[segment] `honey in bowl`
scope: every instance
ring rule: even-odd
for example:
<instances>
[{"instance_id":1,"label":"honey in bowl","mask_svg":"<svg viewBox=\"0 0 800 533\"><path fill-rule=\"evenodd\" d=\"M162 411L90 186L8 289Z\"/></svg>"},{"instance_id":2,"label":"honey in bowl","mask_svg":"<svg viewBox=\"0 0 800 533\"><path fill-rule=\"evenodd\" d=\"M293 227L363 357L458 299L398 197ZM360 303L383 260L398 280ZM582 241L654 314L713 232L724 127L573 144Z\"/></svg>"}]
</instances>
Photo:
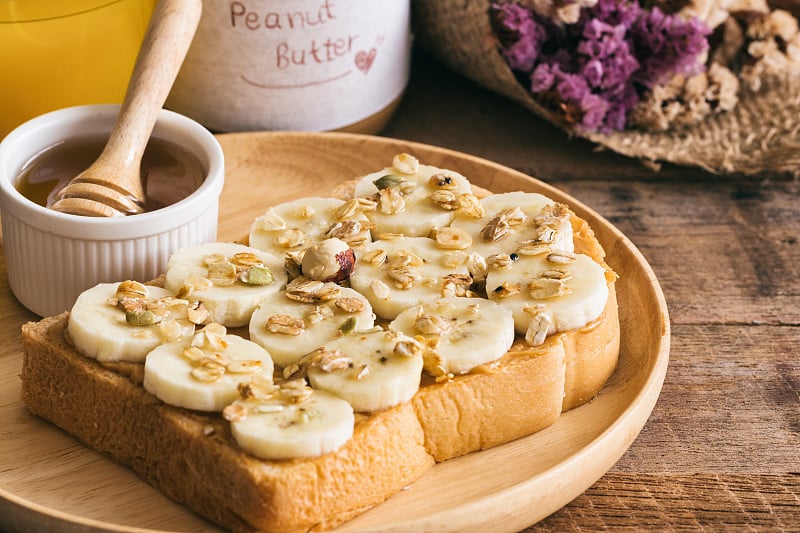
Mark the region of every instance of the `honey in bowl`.
<instances>
[{"instance_id":1,"label":"honey in bowl","mask_svg":"<svg viewBox=\"0 0 800 533\"><path fill-rule=\"evenodd\" d=\"M53 201L53 197L73 178L89 167L98 158L108 139L102 136L71 138L54 145L41 152L25 164L15 186L25 197L46 208ZM187 150L172 142L153 137L149 142L142 157L140 173L145 194L144 212L153 211L174 204L194 192L202 183L207 171L197 158Z\"/></svg>"}]
</instances>

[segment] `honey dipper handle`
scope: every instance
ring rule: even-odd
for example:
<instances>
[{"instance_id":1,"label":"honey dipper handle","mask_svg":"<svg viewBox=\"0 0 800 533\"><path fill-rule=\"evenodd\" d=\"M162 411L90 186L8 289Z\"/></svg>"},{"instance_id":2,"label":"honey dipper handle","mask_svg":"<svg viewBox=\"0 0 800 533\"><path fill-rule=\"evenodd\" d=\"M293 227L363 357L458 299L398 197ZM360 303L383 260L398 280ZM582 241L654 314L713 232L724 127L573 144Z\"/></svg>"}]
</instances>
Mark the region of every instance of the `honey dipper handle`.
<instances>
[{"instance_id":1,"label":"honey dipper handle","mask_svg":"<svg viewBox=\"0 0 800 533\"><path fill-rule=\"evenodd\" d=\"M105 148L97 162L118 170L120 177L124 175L132 176L132 188L138 186L138 190L128 190L135 196L141 198L141 184L138 178L141 159L160 110L164 104L193 38L202 12L202 0L160 0L154 10L137 59L119 115ZM119 183L121 188L126 188L125 184Z\"/></svg>"}]
</instances>

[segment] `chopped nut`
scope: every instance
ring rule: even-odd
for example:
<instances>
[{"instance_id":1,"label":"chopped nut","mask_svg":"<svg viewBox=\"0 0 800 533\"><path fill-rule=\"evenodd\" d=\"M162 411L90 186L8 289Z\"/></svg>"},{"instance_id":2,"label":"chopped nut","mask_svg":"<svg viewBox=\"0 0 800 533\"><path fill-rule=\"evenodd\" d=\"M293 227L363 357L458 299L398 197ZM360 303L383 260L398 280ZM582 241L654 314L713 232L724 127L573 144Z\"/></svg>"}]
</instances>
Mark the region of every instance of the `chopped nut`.
<instances>
[{"instance_id":1,"label":"chopped nut","mask_svg":"<svg viewBox=\"0 0 800 533\"><path fill-rule=\"evenodd\" d=\"M179 340L183 332L183 328L177 320L164 320L158 324L159 333L166 341L174 341Z\"/></svg>"},{"instance_id":2,"label":"chopped nut","mask_svg":"<svg viewBox=\"0 0 800 533\"><path fill-rule=\"evenodd\" d=\"M263 266L263 260L255 254L251 252L240 252L235 254L231 259L231 263L236 266L238 270L242 270L256 266Z\"/></svg>"},{"instance_id":3,"label":"chopped nut","mask_svg":"<svg viewBox=\"0 0 800 533\"><path fill-rule=\"evenodd\" d=\"M378 240L395 240L404 237L404 234L400 233L384 232L378 234L377 239Z\"/></svg>"},{"instance_id":4,"label":"chopped nut","mask_svg":"<svg viewBox=\"0 0 800 533\"><path fill-rule=\"evenodd\" d=\"M198 363L207 357L207 354L203 350L198 347L194 346L186 346L182 352L182 355L191 362Z\"/></svg>"},{"instance_id":5,"label":"chopped nut","mask_svg":"<svg viewBox=\"0 0 800 533\"><path fill-rule=\"evenodd\" d=\"M442 317L438 315L422 314L421 316L417 317L414 323L414 329L424 335L437 335L439 336L448 334L451 329L450 323Z\"/></svg>"},{"instance_id":6,"label":"chopped nut","mask_svg":"<svg viewBox=\"0 0 800 533\"><path fill-rule=\"evenodd\" d=\"M520 247L516 250L519 255L530 256L536 256L550 253L552 249L548 246L543 244L538 243L538 241L533 240L531 241L524 241L520 243Z\"/></svg>"},{"instance_id":7,"label":"chopped nut","mask_svg":"<svg viewBox=\"0 0 800 533\"><path fill-rule=\"evenodd\" d=\"M394 353L401 356L410 358L422 355L422 346L414 340L411 339L407 340L400 340L395 343L394 349Z\"/></svg>"},{"instance_id":8,"label":"chopped nut","mask_svg":"<svg viewBox=\"0 0 800 533\"><path fill-rule=\"evenodd\" d=\"M464 250L468 248L472 245L472 239L469 234L459 228L451 227L446 227L439 230L435 238L436 243L439 248L448 249L455 249Z\"/></svg>"},{"instance_id":9,"label":"chopped nut","mask_svg":"<svg viewBox=\"0 0 800 533\"><path fill-rule=\"evenodd\" d=\"M419 162L417 158L407 153L401 153L394 156L392 163L392 167L400 173L408 175L416 173L419 169Z\"/></svg>"},{"instance_id":10,"label":"chopped nut","mask_svg":"<svg viewBox=\"0 0 800 533\"><path fill-rule=\"evenodd\" d=\"M386 260L387 256L385 250L379 248L375 248L367 252L362 255L362 260L370 264L377 266L381 265Z\"/></svg>"},{"instance_id":11,"label":"chopped nut","mask_svg":"<svg viewBox=\"0 0 800 533\"><path fill-rule=\"evenodd\" d=\"M453 191L442 189L441 190L437 190L432 193L430 198L436 206L446 210L455 210L459 208L458 196Z\"/></svg>"},{"instance_id":12,"label":"chopped nut","mask_svg":"<svg viewBox=\"0 0 800 533\"><path fill-rule=\"evenodd\" d=\"M557 269L548 269L540 273L540 277L561 280L566 280L571 279L572 275L568 272L563 270Z\"/></svg>"},{"instance_id":13,"label":"chopped nut","mask_svg":"<svg viewBox=\"0 0 800 533\"><path fill-rule=\"evenodd\" d=\"M547 204L533 219L534 225L538 227L545 226L554 228L558 228L564 223L569 221L569 207L562 203Z\"/></svg>"},{"instance_id":14,"label":"chopped nut","mask_svg":"<svg viewBox=\"0 0 800 533\"><path fill-rule=\"evenodd\" d=\"M555 243L557 234L556 230L550 227L539 227L536 236L532 239L523 242L528 244L537 245L543 245Z\"/></svg>"},{"instance_id":15,"label":"chopped nut","mask_svg":"<svg viewBox=\"0 0 800 533\"><path fill-rule=\"evenodd\" d=\"M454 269L461 266L465 265L469 259L469 255L465 251L461 250L456 250L452 251L449 251L442 254L442 265L448 268Z\"/></svg>"},{"instance_id":16,"label":"chopped nut","mask_svg":"<svg viewBox=\"0 0 800 533\"><path fill-rule=\"evenodd\" d=\"M418 183L408 180L403 180L398 186L399 191L404 195L408 195L415 191Z\"/></svg>"},{"instance_id":17,"label":"chopped nut","mask_svg":"<svg viewBox=\"0 0 800 533\"><path fill-rule=\"evenodd\" d=\"M297 364L291 364L283 369L282 374L283 378L287 380L292 379L298 379L303 376L302 371L303 369Z\"/></svg>"},{"instance_id":18,"label":"chopped nut","mask_svg":"<svg viewBox=\"0 0 800 533\"><path fill-rule=\"evenodd\" d=\"M362 312L365 308L364 303L361 299L352 297L340 297L333 300L336 307L348 313L358 313Z\"/></svg>"},{"instance_id":19,"label":"chopped nut","mask_svg":"<svg viewBox=\"0 0 800 533\"><path fill-rule=\"evenodd\" d=\"M297 211L297 216L301 219L307 219L312 217L316 212L314 208L310 205L304 204L299 207Z\"/></svg>"},{"instance_id":20,"label":"chopped nut","mask_svg":"<svg viewBox=\"0 0 800 533\"><path fill-rule=\"evenodd\" d=\"M406 267L406 266L417 267L421 266L426 263L424 259L412 251L401 249L391 256L389 260L388 265L393 268Z\"/></svg>"},{"instance_id":21,"label":"chopped nut","mask_svg":"<svg viewBox=\"0 0 800 533\"><path fill-rule=\"evenodd\" d=\"M304 277L298 277L293 280L287 285L285 294L289 299L306 303L316 303L320 301L319 293L325 285L322 281L309 279Z\"/></svg>"},{"instance_id":22,"label":"chopped nut","mask_svg":"<svg viewBox=\"0 0 800 533\"><path fill-rule=\"evenodd\" d=\"M483 282L485 279L488 272L488 265L486 259L481 255L476 252L473 252L469 254L467 261L467 266L468 270L472 276L472 282Z\"/></svg>"},{"instance_id":23,"label":"chopped nut","mask_svg":"<svg viewBox=\"0 0 800 533\"><path fill-rule=\"evenodd\" d=\"M485 210L479 199L474 195L470 193L463 193L458 196L459 213L465 216L478 219L485 217Z\"/></svg>"},{"instance_id":24,"label":"chopped nut","mask_svg":"<svg viewBox=\"0 0 800 533\"><path fill-rule=\"evenodd\" d=\"M326 305L317 305L305 315L305 319L311 324L315 324L320 322L325 319L330 317L334 314L332 310Z\"/></svg>"},{"instance_id":25,"label":"chopped nut","mask_svg":"<svg viewBox=\"0 0 800 533\"><path fill-rule=\"evenodd\" d=\"M254 224L258 230L267 231L273 231L282 230L287 227L285 220L275 213L274 209L271 206L263 215L255 219Z\"/></svg>"},{"instance_id":26,"label":"chopped nut","mask_svg":"<svg viewBox=\"0 0 800 533\"><path fill-rule=\"evenodd\" d=\"M310 363L325 372L333 372L337 370L342 370L352 366L352 360L340 350L329 350L323 347L315 351Z\"/></svg>"},{"instance_id":27,"label":"chopped nut","mask_svg":"<svg viewBox=\"0 0 800 533\"><path fill-rule=\"evenodd\" d=\"M492 292L493 295L499 298L507 298L520 293L521 289L520 284L505 282L494 289Z\"/></svg>"},{"instance_id":28,"label":"chopped nut","mask_svg":"<svg viewBox=\"0 0 800 533\"><path fill-rule=\"evenodd\" d=\"M514 262L510 255L505 253L497 253L489 256L487 262L488 268L495 270L506 270L512 267Z\"/></svg>"},{"instance_id":29,"label":"chopped nut","mask_svg":"<svg viewBox=\"0 0 800 533\"><path fill-rule=\"evenodd\" d=\"M394 214L404 212L406 207L405 200L397 187L390 187L379 190L378 207L381 213L386 214Z\"/></svg>"},{"instance_id":30,"label":"chopped nut","mask_svg":"<svg viewBox=\"0 0 800 533\"><path fill-rule=\"evenodd\" d=\"M211 350L224 350L227 346L227 342L225 338L227 333L226 329L223 325L216 323L211 323L207 325L200 331L195 334L192 340L192 345Z\"/></svg>"},{"instance_id":31,"label":"chopped nut","mask_svg":"<svg viewBox=\"0 0 800 533\"><path fill-rule=\"evenodd\" d=\"M363 197L358 197L356 199L362 212L372 212L376 210L377 206L377 202L369 198Z\"/></svg>"},{"instance_id":32,"label":"chopped nut","mask_svg":"<svg viewBox=\"0 0 800 533\"><path fill-rule=\"evenodd\" d=\"M284 382L280 387L280 391L281 395L293 403L298 404L302 403L313 395L313 390L305 384L305 380L301 379L295 379L295 380Z\"/></svg>"},{"instance_id":33,"label":"chopped nut","mask_svg":"<svg viewBox=\"0 0 800 533\"><path fill-rule=\"evenodd\" d=\"M382 281L377 279L373 279L370 284L370 289L374 296L379 299L384 300L391 300L391 290L388 285Z\"/></svg>"},{"instance_id":34,"label":"chopped nut","mask_svg":"<svg viewBox=\"0 0 800 533\"><path fill-rule=\"evenodd\" d=\"M391 279L395 281L395 286L400 289L407 289L411 288L414 282L422 279L422 276L417 269L410 267L401 267L399 268L393 268L389 270L387 274Z\"/></svg>"},{"instance_id":35,"label":"chopped nut","mask_svg":"<svg viewBox=\"0 0 800 533\"><path fill-rule=\"evenodd\" d=\"M194 324L198 325L203 323L210 317L210 313L206 306L203 302L197 301L192 305L187 307L187 319Z\"/></svg>"},{"instance_id":36,"label":"chopped nut","mask_svg":"<svg viewBox=\"0 0 800 533\"><path fill-rule=\"evenodd\" d=\"M148 291L146 286L139 282L131 280L126 280L119 283L116 290L115 297L118 299L146 299L148 295Z\"/></svg>"},{"instance_id":37,"label":"chopped nut","mask_svg":"<svg viewBox=\"0 0 800 533\"><path fill-rule=\"evenodd\" d=\"M193 368L190 373L193 378L199 381L209 383L217 381L221 379L225 372L225 367L216 363L207 362L198 367Z\"/></svg>"},{"instance_id":38,"label":"chopped nut","mask_svg":"<svg viewBox=\"0 0 800 533\"><path fill-rule=\"evenodd\" d=\"M355 254L348 244L337 238L329 238L308 248L303 257L301 269L304 276L312 280L338 282L348 279L355 267Z\"/></svg>"},{"instance_id":39,"label":"chopped nut","mask_svg":"<svg viewBox=\"0 0 800 533\"><path fill-rule=\"evenodd\" d=\"M349 218L355 215L360 211L361 207L359 201L355 198L351 198L338 207L333 211L333 215L336 220L341 220Z\"/></svg>"},{"instance_id":40,"label":"chopped nut","mask_svg":"<svg viewBox=\"0 0 800 533\"><path fill-rule=\"evenodd\" d=\"M461 297L466 296L470 296L470 287L474 281L469 274L460 274L456 273L444 276L442 286L442 297L451 297L456 296Z\"/></svg>"},{"instance_id":41,"label":"chopped nut","mask_svg":"<svg viewBox=\"0 0 800 533\"><path fill-rule=\"evenodd\" d=\"M568 293L568 288L562 279L540 278L529 281L528 290L531 298L538 299L548 299L562 296Z\"/></svg>"},{"instance_id":42,"label":"chopped nut","mask_svg":"<svg viewBox=\"0 0 800 533\"><path fill-rule=\"evenodd\" d=\"M513 227L524 223L527 221L527 217L519 206L515 206L502 210L500 214L504 217L509 226Z\"/></svg>"},{"instance_id":43,"label":"chopped nut","mask_svg":"<svg viewBox=\"0 0 800 533\"><path fill-rule=\"evenodd\" d=\"M228 258L224 254L218 253L210 254L205 255L202 259L202 264L207 267L215 263L223 263L228 262Z\"/></svg>"},{"instance_id":44,"label":"chopped nut","mask_svg":"<svg viewBox=\"0 0 800 533\"><path fill-rule=\"evenodd\" d=\"M227 406L223 409L222 415L224 419L230 422L237 422L242 421L247 418L248 410L244 405L238 403L234 403Z\"/></svg>"},{"instance_id":45,"label":"chopped nut","mask_svg":"<svg viewBox=\"0 0 800 533\"><path fill-rule=\"evenodd\" d=\"M551 263L556 264L569 264L574 263L578 260L576 254L564 251L553 251L546 256L546 260Z\"/></svg>"},{"instance_id":46,"label":"chopped nut","mask_svg":"<svg viewBox=\"0 0 800 533\"><path fill-rule=\"evenodd\" d=\"M295 251L286 251L284 258L284 268L290 281L295 279L301 275L301 265L305 250L297 250Z\"/></svg>"},{"instance_id":47,"label":"chopped nut","mask_svg":"<svg viewBox=\"0 0 800 533\"><path fill-rule=\"evenodd\" d=\"M241 360L229 362L225 369L230 373L241 374L245 374L259 372L262 368L262 362L259 360Z\"/></svg>"},{"instance_id":48,"label":"chopped nut","mask_svg":"<svg viewBox=\"0 0 800 533\"><path fill-rule=\"evenodd\" d=\"M213 263L208 266L208 278L213 285L223 287L233 285L237 278L237 272L236 267L234 264L227 262L216 262L218 263Z\"/></svg>"},{"instance_id":49,"label":"chopped nut","mask_svg":"<svg viewBox=\"0 0 800 533\"><path fill-rule=\"evenodd\" d=\"M355 380L359 380L363 379L369 375L370 371L370 367L366 364L361 364L363 365L360 365L358 370L354 376Z\"/></svg>"},{"instance_id":50,"label":"chopped nut","mask_svg":"<svg viewBox=\"0 0 800 533\"><path fill-rule=\"evenodd\" d=\"M302 246L306 243L306 236L303 231L295 228L287 229L280 232L275 238L276 244L285 248L296 248Z\"/></svg>"},{"instance_id":51,"label":"chopped nut","mask_svg":"<svg viewBox=\"0 0 800 533\"><path fill-rule=\"evenodd\" d=\"M213 283L207 278L196 274L189 274L183 283L183 286L188 288L190 291L201 291L206 290L212 287ZM181 297L178 295L179 299Z\"/></svg>"},{"instance_id":52,"label":"chopped nut","mask_svg":"<svg viewBox=\"0 0 800 533\"><path fill-rule=\"evenodd\" d=\"M324 233L326 237L331 238L345 239L346 238L355 236L362 231L362 226L361 221L355 220L336 221L328 227Z\"/></svg>"},{"instance_id":53,"label":"chopped nut","mask_svg":"<svg viewBox=\"0 0 800 533\"><path fill-rule=\"evenodd\" d=\"M301 318L293 317L289 315L281 314L268 316L265 326L268 331L279 334L295 336L301 335L305 331L305 326L304 322Z\"/></svg>"},{"instance_id":54,"label":"chopped nut","mask_svg":"<svg viewBox=\"0 0 800 533\"><path fill-rule=\"evenodd\" d=\"M540 314L533 316L530 321L525 336L525 341L532 346L538 346L544 343L548 332L552 324L552 318L546 314L540 313Z\"/></svg>"},{"instance_id":55,"label":"chopped nut","mask_svg":"<svg viewBox=\"0 0 800 533\"><path fill-rule=\"evenodd\" d=\"M497 215L491 219L481 231L481 236L484 241L493 242L500 240L507 236L510 232L510 228L506 219L501 215Z\"/></svg>"}]
</instances>

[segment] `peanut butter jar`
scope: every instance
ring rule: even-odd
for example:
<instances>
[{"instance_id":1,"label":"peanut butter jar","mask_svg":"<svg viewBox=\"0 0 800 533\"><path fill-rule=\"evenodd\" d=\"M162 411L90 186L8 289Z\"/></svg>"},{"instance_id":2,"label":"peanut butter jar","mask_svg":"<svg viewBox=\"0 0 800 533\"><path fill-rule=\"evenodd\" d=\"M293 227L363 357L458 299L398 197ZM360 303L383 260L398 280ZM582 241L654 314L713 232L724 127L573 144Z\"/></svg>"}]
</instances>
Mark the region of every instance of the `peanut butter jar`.
<instances>
[{"instance_id":1,"label":"peanut butter jar","mask_svg":"<svg viewBox=\"0 0 800 533\"><path fill-rule=\"evenodd\" d=\"M229 1L206 0L203 4L203 14L196 35L166 104L168 108L190 117L214 131L223 132L269 130L292 130L315 131L340 130L374 134L386 125L400 101L409 78L411 43L409 0L236 0Z\"/></svg>"}]
</instances>

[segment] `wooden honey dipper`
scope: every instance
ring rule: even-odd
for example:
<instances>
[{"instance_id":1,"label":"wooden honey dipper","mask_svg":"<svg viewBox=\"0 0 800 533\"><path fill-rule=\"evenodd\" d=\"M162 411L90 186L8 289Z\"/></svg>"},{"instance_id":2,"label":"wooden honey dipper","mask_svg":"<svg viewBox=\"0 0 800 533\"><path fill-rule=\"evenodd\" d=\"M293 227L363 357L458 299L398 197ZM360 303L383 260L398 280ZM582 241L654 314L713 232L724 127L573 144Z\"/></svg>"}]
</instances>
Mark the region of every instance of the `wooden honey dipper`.
<instances>
[{"instance_id":1,"label":"wooden honey dipper","mask_svg":"<svg viewBox=\"0 0 800 533\"><path fill-rule=\"evenodd\" d=\"M200 19L202 8L202 0L161 0L153 12L116 122L102 153L89 168L74 178L55 195L49 207L57 211L79 215L110 217L137 214L143 211L145 196L140 175L141 160L159 113L169 93L190 45Z\"/></svg>"}]
</instances>

